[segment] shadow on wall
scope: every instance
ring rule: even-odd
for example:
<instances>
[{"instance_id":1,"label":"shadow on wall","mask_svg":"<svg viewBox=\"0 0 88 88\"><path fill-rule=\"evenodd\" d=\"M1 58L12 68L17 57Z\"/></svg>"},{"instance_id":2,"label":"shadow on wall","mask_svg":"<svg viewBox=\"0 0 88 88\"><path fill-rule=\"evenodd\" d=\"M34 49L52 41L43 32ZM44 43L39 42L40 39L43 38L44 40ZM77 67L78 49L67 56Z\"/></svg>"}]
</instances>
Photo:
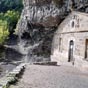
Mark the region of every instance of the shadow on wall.
<instances>
[{"instance_id":1,"label":"shadow on wall","mask_svg":"<svg viewBox=\"0 0 88 88\"><path fill-rule=\"evenodd\" d=\"M37 47L37 48L33 50L33 54L38 56L42 56L46 58L49 58L51 54L52 42L54 34L54 32L55 32L57 28L52 28L51 32L50 29L48 33L47 31L47 33L43 39L42 38L43 41L41 45L38 46L40 47ZM37 52L36 53L36 51L37 51Z\"/></svg>"}]
</instances>

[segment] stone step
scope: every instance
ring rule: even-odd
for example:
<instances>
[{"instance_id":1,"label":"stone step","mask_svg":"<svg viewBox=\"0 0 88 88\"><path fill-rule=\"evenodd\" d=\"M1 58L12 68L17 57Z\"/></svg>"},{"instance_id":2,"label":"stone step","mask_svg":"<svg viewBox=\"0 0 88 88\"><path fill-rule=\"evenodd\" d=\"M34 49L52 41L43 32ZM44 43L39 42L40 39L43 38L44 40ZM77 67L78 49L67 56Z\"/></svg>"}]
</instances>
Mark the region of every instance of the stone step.
<instances>
[{"instance_id":1,"label":"stone step","mask_svg":"<svg viewBox=\"0 0 88 88\"><path fill-rule=\"evenodd\" d=\"M26 64L21 64L18 66L10 72L4 77L1 79L0 80L0 88L8 88L8 87L10 84L11 83L16 81L16 75L20 74L21 71L25 68Z\"/></svg>"},{"instance_id":2,"label":"stone step","mask_svg":"<svg viewBox=\"0 0 88 88\"><path fill-rule=\"evenodd\" d=\"M35 62L32 64L37 65L51 65L56 66L57 64L57 62L45 61L47 62Z\"/></svg>"},{"instance_id":3,"label":"stone step","mask_svg":"<svg viewBox=\"0 0 88 88\"><path fill-rule=\"evenodd\" d=\"M1 79L0 82L0 87L3 88L5 87L6 88L9 86L9 80L5 77Z\"/></svg>"},{"instance_id":4,"label":"stone step","mask_svg":"<svg viewBox=\"0 0 88 88\"><path fill-rule=\"evenodd\" d=\"M73 62L63 62L61 63L60 64L60 65L67 66L75 66L71 63Z\"/></svg>"}]
</instances>

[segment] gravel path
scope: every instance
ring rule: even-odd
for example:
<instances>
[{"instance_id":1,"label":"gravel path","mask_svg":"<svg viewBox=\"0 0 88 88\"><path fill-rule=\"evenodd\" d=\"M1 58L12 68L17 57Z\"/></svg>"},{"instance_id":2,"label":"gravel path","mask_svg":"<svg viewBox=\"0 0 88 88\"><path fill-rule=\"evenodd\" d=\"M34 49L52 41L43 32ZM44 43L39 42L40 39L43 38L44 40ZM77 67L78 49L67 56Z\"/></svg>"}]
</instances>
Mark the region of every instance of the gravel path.
<instances>
[{"instance_id":1,"label":"gravel path","mask_svg":"<svg viewBox=\"0 0 88 88\"><path fill-rule=\"evenodd\" d=\"M28 65L26 68L26 69L22 78L22 80L21 78L19 83L18 81L18 84L14 86L10 87L13 88L88 88L88 74L86 73L82 73L81 71L74 67L66 66L41 66L35 65L37 66L33 65Z\"/></svg>"}]
</instances>

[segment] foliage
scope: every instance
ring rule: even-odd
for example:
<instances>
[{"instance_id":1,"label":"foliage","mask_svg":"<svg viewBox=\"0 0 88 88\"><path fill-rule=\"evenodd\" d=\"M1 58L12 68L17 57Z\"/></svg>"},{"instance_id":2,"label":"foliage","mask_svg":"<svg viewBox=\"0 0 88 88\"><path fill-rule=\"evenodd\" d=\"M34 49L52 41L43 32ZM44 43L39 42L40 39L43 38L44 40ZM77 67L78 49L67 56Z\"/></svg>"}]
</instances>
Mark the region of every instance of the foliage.
<instances>
[{"instance_id":1,"label":"foliage","mask_svg":"<svg viewBox=\"0 0 88 88\"><path fill-rule=\"evenodd\" d=\"M7 38L9 34L8 29L7 21L0 20L0 45L4 43L4 42Z\"/></svg>"},{"instance_id":2,"label":"foliage","mask_svg":"<svg viewBox=\"0 0 88 88\"><path fill-rule=\"evenodd\" d=\"M0 19L4 20L4 13L0 13Z\"/></svg>"},{"instance_id":3,"label":"foliage","mask_svg":"<svg viewBox=\"0 0 88 88\"><path fill-rule=\"evenodd\" d=\"M11 33L13 33L15 28L16 28L16 25L21 13L23 7L22 0L0 0L0 59L2 57L4 53L4 49L2 47L5 41L8 37L10 34Z\"/></svg>"},{"instance_id":4,"label":"foliage","mask_svg":"<svg viewBox=\"0 0 88 88\"><path fill-rule=\"evenodd\" d=\"M13 32L16 27L17 22L19 18L23 7L23 3L21 2L24 0L0 0L0 20L6 20L8 23L9 28L9 32Z\"/></svg>"},{"instance_id":5,"label":"foliage","mask_svg":"<svg viewBox=\"0 0 88 88\"><path fill-rule=\"evenodd\" d=\"M23 7L22 0L0 0L0 13L3 12L7 12L9 10L13 10L18 11L22 12L21 11Z\"/></svg>"},{"instance_id":6,"label":"foliage","mask_svg":"<svg viewBox=\"0 0 88 88\"><path fill-rule=\"evenodd\" d=\"M16 27L17 22L20 16L20 13L17 11L6 11L8 12L4 14L4 18L8 23L9 28L9 32L14 32L14 30Z\"/></svg>"},{"instance_id":7,"label":"foliage","mask_svg":"<svg viewBox=\"0 0 88 88\"><path fill-rule=\"evenodd\" d=\"M0 20L6 20L8 23L9 28L9 32L14 32L14 30L16 27L17 22L19 18L23 7L23 3L21 2L24 0L0 0Z\"/></svg>"},{"instance_id":8,"label":"foliage","mask_svg":"<svg viewBox=\"0 0 88 88\"><path fill-rule=\"evenodd\" d=\"M8 31L10 32L14 32L14 30L16 27L17 22L20 16L20 13L17 11L11 11L9 10L5 13L0 13L0 20L7 21L8 25Z\"/></svg>"},{"instance_id":9,"label":"foliage","mask_svg":"<svg viewBox=\"0 0 88 88\"><path fill-rule=\"evenodd\" d=\"M16 25L21 13L23 7L23 3L21 2L24 0L0 0L0 20L5 21L9 24L7 24L8 26L8 31L11 33L13 33L15 28L16 28ZM1 26L0 29L2 29ZM5 23L4 25L6 26ZM1 25L2 25L2 24L1 23ZM1 40L0 39L0 41L1 41Z\"/></svg>"}]
</instances>

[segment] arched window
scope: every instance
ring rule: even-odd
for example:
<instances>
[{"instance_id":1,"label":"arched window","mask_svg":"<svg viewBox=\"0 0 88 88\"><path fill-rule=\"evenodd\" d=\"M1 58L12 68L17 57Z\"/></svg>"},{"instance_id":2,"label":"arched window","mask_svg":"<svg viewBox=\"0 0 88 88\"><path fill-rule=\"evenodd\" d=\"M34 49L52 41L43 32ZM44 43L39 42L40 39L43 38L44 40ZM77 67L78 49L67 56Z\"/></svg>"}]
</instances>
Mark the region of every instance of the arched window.
<instances>
[{"instance_id":1,"label":"arched window","mask_svg":"<svg viewBox=\"0 0 88 88\"><path fill-rule=\"evenodd\" d=\"M73 21L72 20L71 27L73 28L75 26L75 22Z\"/></svg>"}]
</instances>

